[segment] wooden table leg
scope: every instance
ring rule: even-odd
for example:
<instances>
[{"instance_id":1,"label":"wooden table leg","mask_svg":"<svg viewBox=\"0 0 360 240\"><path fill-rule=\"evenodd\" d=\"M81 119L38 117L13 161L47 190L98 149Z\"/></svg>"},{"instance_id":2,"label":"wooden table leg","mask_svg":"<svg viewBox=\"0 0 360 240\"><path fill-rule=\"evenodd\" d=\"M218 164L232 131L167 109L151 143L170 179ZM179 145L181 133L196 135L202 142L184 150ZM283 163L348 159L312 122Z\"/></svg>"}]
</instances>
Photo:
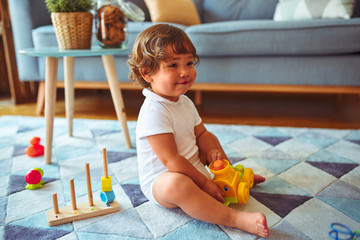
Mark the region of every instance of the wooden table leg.
<instances>
[{"instance_id":1,"label":"wooden table leg","mask_svg":"<svg viewBox=\"0 0 360 240\"><path fill-rule=\"evenodd\" d=\"M45 149L45 160L46 164L51 164L52 149L53 127L53 123L55 114L56 92L57 71L58 65L58 58L52 57L46 57L45 83L45 132L46 136Z\"/></svg>"},{"instance_id":2,"label":"wooden table leg","mask_svg":"<svg viewBox=\"0 0 360 240\"><path fill-rule=\"evenodd\" d=\"M42 113L44 109L45 97L45 82L41 81L43 82L39 82L38 92L36 108L36 115L40 116Z\"/></svg>"},{"instance_id":3,"label":"wooden table leg","mask_svg":"<svg viewBox=\"0 0 360 240\"><path fill-rule=\"evenodd\" d=\"M65 108L66 116L68 124L68 132L69 136L72 136L73 129L73 125L74 107L74 57L66 56L63 57L64 61L64 80L65 88L64 86L65 94Z\"/></svg>"},{"instance_id":4,"label":"wooden table leg","mask_svg":"<svg viewBox=\"0 0 360 240\"><path fill-rule=\"evenodd\" d=\"M122 126L122 130L124 134L126 144L128 148L132 147L128 130L127 123L125 108L124 103L116 70L114 59L112 55L103 55L102 58L108 81L112 97L116 112L118 120L119 120Z\"/></svg>"}]
</instances>

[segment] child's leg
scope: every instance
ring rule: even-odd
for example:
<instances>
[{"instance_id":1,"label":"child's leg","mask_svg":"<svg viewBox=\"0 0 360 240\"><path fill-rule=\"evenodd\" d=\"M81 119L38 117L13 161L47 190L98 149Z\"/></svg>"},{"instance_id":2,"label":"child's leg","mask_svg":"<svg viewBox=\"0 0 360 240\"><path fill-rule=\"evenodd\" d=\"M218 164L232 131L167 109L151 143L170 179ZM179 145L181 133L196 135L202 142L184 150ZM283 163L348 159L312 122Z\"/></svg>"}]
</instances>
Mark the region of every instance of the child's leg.
<instances>
[{"instance_id":1,"label":"child's leg","mask_svg":"<svg viewBox=\"0 0 360 240\"><path fill-rule=\"evenodd\" d=\"M184 175L178 173L164 172L158 176L153 185L153 194L158 203L168 208L172 208L179 207L192 217L204 221L212 223L240 229L266 238L269 234L265 215L261 213L239 212L222 204L200 189L191 179Z\"/></svg>"}]
</instances>

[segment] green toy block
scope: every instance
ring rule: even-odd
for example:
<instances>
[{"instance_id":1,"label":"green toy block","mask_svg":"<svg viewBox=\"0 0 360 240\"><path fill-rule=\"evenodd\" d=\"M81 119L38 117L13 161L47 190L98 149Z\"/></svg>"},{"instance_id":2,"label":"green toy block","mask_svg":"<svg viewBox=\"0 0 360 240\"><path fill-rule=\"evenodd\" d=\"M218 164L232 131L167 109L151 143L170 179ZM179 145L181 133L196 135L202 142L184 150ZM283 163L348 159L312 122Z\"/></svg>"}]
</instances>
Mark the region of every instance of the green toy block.
<instances>
[{"instance_id":1,"label":"green toy block","mask_svg":"<svg viewBox=\"0 0 360 240\"><path fill-rule=\"evenodd\" d=\"M102 177L101 182L101 188L103 192L108 192L112 191L112 187L111 176L110 176L107 178L106 179L103 175Z\"/></svg>"}]
</instances>

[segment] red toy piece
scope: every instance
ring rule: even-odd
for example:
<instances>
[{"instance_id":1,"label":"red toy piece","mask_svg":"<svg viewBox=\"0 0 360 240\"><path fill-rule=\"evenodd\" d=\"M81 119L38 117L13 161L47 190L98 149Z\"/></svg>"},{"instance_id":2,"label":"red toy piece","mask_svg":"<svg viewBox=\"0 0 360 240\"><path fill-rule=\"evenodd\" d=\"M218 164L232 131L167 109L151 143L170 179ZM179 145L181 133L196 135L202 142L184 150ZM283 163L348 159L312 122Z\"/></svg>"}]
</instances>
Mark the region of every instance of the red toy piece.
<instances>
[{"instance_id":1,"label":"red toy piece","mask_svg":"<svg viewBox=\"0 0 360 240\"><path fill-rule=\"evenodd\" d=\"M41 139L38 137L34 137L30 140L30 144L32 144L26 148L25 151L26 155L28 155L30 157L35 157L40 156L44 154L44 145L43 147L40 143Z\"/></svg>"},{"instance_id":2,"label":"red toy piece","mask_svg":"<svg viewBox=\"0 0 360 240\"><path fill-rule=\"evenodd\" d=\"M34 190L43 187L44 181L41 180L44 173L42 169L40 168L34 168L32 169L26 173L25 178L26 183L28 183L26 187L26 189Z\"/></svg>"},{"instance_id":3,"label":"red toy piece","mask_svg":"<svg viewBox=\"0 0 360 240\"><path fill-rule=\"evenodd\" d=\"M26 173L25 177L25 181L29 184L38 184L41 180L42 176L40 172L38 170L32 169Z\"/></svg>"}]
</instances>

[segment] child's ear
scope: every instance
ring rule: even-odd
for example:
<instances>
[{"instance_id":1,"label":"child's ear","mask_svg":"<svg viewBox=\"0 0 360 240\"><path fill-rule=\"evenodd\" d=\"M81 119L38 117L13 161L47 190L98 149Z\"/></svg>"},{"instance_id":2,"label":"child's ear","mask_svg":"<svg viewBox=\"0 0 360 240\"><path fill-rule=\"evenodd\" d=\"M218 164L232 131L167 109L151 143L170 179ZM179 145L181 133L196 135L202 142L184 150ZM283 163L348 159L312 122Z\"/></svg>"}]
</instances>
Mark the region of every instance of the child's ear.
<instances>
[{"instance_id":1,"label":"child's ear","mask_svg":"<svg viewBox=\"0 0 360 240\"><path fill-rule=\"evenodd\" d=\"M150 82L151 80L151 76L149 68L140 68L139 70L141 75L146 82Z\"/></svg>"}]
</instances>

